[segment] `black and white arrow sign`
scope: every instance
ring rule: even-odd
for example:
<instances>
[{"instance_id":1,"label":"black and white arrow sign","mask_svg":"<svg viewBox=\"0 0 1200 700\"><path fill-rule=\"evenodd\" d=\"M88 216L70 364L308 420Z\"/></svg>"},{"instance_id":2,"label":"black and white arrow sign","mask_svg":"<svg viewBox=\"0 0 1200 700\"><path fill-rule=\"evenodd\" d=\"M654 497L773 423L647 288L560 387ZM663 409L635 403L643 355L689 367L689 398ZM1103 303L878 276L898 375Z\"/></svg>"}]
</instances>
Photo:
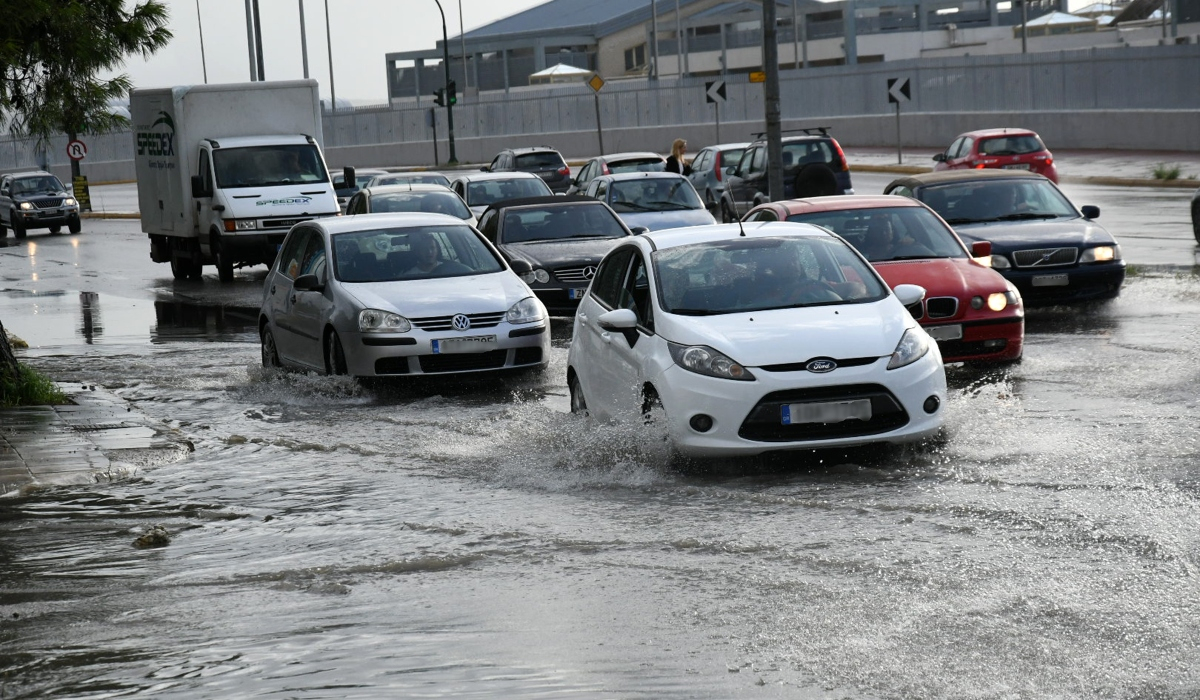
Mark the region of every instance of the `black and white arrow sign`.
<instances>
[{"instance_id":1,"label":"black and white arrow sign","mask_svg":"<svg viewBox=\"0 0 1200 700\"><path fill-rule=\"evenodd\" d=\"M720 80L705 83L706 89L706 103L722 103L726 101L725 81Z\"/></svg>"},{"instance_id":2,"label":"black and white arrow sign","mask_svg":"<svg viewBox=\"0 0 1200 700\"><path fill-rule=\"evenodd\" d=\"M887 82L888 102L897 104L911 101L910 82L908 78L889 78Z\"/></svg>"}]
</instances>

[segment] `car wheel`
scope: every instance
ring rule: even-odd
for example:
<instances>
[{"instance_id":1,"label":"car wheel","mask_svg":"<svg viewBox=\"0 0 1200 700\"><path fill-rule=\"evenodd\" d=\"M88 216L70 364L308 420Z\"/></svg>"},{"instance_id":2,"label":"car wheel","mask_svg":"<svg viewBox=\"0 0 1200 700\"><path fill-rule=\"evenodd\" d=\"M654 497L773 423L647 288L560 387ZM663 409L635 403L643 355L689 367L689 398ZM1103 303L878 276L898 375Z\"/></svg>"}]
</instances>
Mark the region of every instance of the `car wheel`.
<instances>
[{"instance_id":1,"label":"car wheel","mask_svg":"<svg viewBox=\"0 0 1200 700\"><path fill-rule=\"evenodd\" d=\"M77 234L81 232L82 226L80 219L75 219L68 222L68 229L71 234Z\"/></svg>"},{"instance_id":2,"label":"car wheel","mask_svg":"<svg viewBox=\"0 0 1200 700\"><path fill-rule=\"evenodd\" d=\"M0 223L0 239L5 239L7 236L7 228L4 224Z\"/></svg>"},{"instance_id":3,"label":"car wheel","mask_svg":"<svg viewBox=\"0 0 1200 700\"><path fill-rule=\"evenodd\" d=\"M12 222L11 226L16 239L24 239L27 233L24 224L19 222L15 214L14 214L9 217Z\"/></svg>"},{"instance_id":4,"label":"car wheel","mask_svg":"<svg viewBox=\"0 0 1200 700\"><path fill-rule=\"evenodd\" d=\"M733 223L735 219L726 200L722 198L720 205L722 223Z\"/></svg>"},{"instance_id":5,"label":"car wheel","mask_svg":"<svg viewBox=\"0 0 1200 700\"><path fill-rule=\"evenodd\" d=\"M1198 244L1200 244L1200 202L1192 205L1192 221L1194 236Z\"/></svg>"},{"instance_id":6,"label":"car wheel","mask_svg":"<svg viewBox=\"0 0 1200 700\"><path fill-rule=\"evenodd\" d=\"M327 373L331 375L337 375L339 376L348 374L348 370L344 353L339 337L336 331L331 329L327 334L325 344L326 348L325 357Z\"/></svg>"},{"instance_id":7,"label":"car wheel","mask_svg":"<svg viewBox=\"0 0 1200 700\"><path fill-rule=\"evenodd\" d=\"M585 397L577 375L573 373L570 376L568 384L570 395L570 409L572 413L583 414L587 413L587 405Z\"/></svg>"},{"instance_id":8,"label":"car wheel","mask_svg":"<svg viewBox=\"0 0 1200 700\"><path fill-rule=\"evenodd\" d=\"M61 231L61 227L59 226L53 226L49 227L49 233L53 235L59 234Z\"/></svg>"},{"instance_id":9,"label":"car wheel","mask_svg":"<svg viewBox=\"0 0 1200 700\"><path fill-rule=\"evenodd\" d=\"M215 266L217 267L218 277L221 282L232 282L234 278L234 270L233 261L228 252L223 250L223 246L219 238L214 239L214 248Z\"/></svg>"},{"instance_id":10,"label":"car wheel","mask_svg":"<svg viewBox=\"0 0 1200 700\"><path fill-rule=\"evenodd\" d=\"M277 368L281 367L281 362L279 358L277 348L273 334L268 325L264 324L260 334L261 346L261 356L262 366L268 368Z\"/></svg>"},{"instance_id":11,"label":"car wheel","mask_svg":"<svg viewBox=\"0 0 1200 700\"><path fill-rule=\"evenodd\" d=\"M838 185L836 176L828 166L820 163L812 163L805 166L797 173L794 184L795 196L798 198L833 195L837 193Z\"/></svg>"},{"instance_id":12,"label":"car wheel","mask_svg":"<svg viewBox=\"0 0 1200 700\"><path fill-rule=\"evenodd\" d=\"M643 390L641 411L644 423L648 425L656 422L659 417L661 417L665 410L660 396L655 388L650 385L646 385Z\"/></svg>"}]
</instances>

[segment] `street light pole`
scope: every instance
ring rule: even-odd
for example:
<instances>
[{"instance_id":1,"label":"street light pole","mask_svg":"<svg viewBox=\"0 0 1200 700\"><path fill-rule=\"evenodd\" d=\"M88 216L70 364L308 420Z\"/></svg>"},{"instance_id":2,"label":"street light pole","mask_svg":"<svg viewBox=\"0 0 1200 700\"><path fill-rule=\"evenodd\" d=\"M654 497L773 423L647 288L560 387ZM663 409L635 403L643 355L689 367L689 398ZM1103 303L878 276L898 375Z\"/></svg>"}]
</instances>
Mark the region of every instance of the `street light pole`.
<instances>
[{"instance_id":1,"label":"street light pole","mask_svg":"<svg viewBox=\"0 0 1200 700\"><path fill-rule=\"evenodd\" d=\"M449 157L448 164L457 165L454 136L453 107L449 100L449 86L451 82L449 61L448 38L444 12L440 0L434 0L437 5L442 18L445 84L447 97L446 101Z\"/></svg>"},{"instance_id":2,"label":"street light pole","mask_svg":"<svg viewBox=\"0 0 1200 700\"><path fill-rule=\"evenodd\" d=\"M247 41L249 56L249 77L251 82L258 81L257 70L257 63L255 57L254 20L252 0L245 0L245 10L247 26Z\"/></svg>"},{"instance_id":3,"label":"street light pole","mask_svg":"<svg viewBox=\"0 0 1200 700\"><path fill-rule=\"evenodd\" d=\"M201 55L204 83L207 84L207 72L202 25L200 14L200 7L199 0L196 0L197 19L198 23Z\"/></svg>"},{"instance_id":4,"label":"street light pole","mask_svg":"<svg viewBox=\"0 0 1200 700\"><path fill-rule=\"evenodd\" d=\"M336 111L336 93L334 81L334 76L330 26L329 19L328 0L325 0L324 4L327 35L327 44L331 94L331 115Z\"/></svg>"},{"instance_id":5,"label":"street light pole","mask_svg":"<svg viewBox=\"0 0 1200 700\"><path fill-rule=\"evenodd\" d=\"M460 25L460 44L463 68L464 88L464 93L469 86L469 81L467 63L467 55L465 45L465 32L463 26L462 0L458 0L458 4Z\"/></svg>"},{"instance_id":6,"label":"street light pole","mask_svg":"<svg viewBox=\"0 0 1200 700\"><path fill-rule=\"evenodd\" d=\"M304 5L304 0L298 0L299 10L301 47L302 55L303 75L305 79L310 78L307 52L306 31Z\"/></svg>"}]
</instances>

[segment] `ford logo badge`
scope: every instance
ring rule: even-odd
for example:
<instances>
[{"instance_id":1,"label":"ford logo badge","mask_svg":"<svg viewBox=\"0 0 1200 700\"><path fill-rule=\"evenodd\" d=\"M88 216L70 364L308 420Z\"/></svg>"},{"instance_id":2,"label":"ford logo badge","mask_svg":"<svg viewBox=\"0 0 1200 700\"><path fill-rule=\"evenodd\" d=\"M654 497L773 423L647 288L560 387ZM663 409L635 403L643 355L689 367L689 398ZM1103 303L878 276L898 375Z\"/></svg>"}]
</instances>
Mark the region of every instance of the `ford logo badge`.
<instances>
[{"instance_id":1,"label":"ford logo badge","mask_svg":"<svg viewBox=\"0 0 1200 700\"><path fill-rule=\"evenodd\" d=\"M837 362L831 359L814 359L807 363L805 367L808 371L816 373L826 373L832 371L838 367Z\"/></svg>"}]
</instances>

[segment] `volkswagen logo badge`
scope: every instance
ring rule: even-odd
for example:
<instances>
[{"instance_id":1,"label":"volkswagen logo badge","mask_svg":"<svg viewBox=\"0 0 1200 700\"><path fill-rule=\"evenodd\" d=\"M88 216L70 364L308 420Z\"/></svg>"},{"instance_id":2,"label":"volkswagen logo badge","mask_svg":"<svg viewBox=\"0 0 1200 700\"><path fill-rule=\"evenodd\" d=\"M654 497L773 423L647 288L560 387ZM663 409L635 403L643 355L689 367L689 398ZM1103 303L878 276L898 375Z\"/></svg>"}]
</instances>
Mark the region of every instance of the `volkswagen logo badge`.
<instances>
[{"instance_id":1,"label":"volkswagen logo badge","mask_svg":"<svg viewBox=\"0 0 1200 700\"><path fill-rule=\"evenodd\" d=\"M455 330L464 331L469 329L471 325L469 317L463 314L456 314L451 318L452 325Z\"/></svg>"},{"instance_id":2,"label":"volkswagen logo badge","mask_svg":"<svg viewBox=\"0 0 1200 700\"><path fill-rule=\"evenodd\" d=\"M805 366L806 370L815 373L826 373L834 370L838 366L836 361L828 358L818 358L810 361Z\"/></svg>"},{"instance_id":3,"label":"volkswagen logo badge","mask_svg":"<svg viewBox=\"0 0 1200 700\"><path fill-rule=\"evenodd\" d=\"M585 279L590 280L594 278L596 271L596 266L587 266L583 268L582 274Z\"/></svg>"}]
</instances>

